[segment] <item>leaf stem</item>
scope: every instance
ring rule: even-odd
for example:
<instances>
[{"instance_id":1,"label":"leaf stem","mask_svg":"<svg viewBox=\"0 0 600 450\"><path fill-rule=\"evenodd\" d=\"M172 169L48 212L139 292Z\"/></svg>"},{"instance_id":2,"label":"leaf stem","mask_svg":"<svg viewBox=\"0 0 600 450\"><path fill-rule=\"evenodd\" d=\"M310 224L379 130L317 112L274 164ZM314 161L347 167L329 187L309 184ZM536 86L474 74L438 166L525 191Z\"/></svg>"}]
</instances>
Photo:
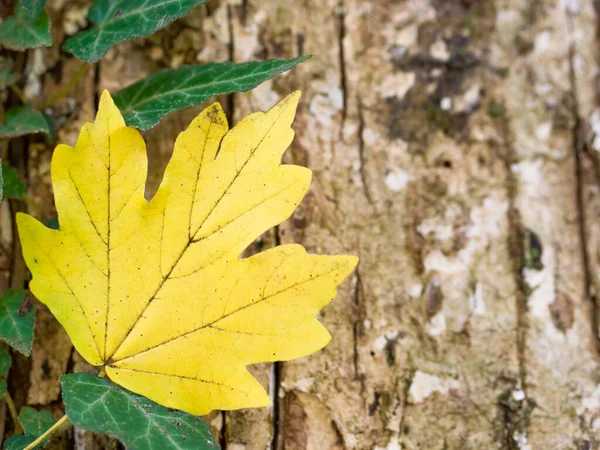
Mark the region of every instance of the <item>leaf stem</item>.
<instances>
[{"instance_id":1,"label":"leaf stem","mask_svg":"<svg viewBox=\"0 0 600 450\"><path fill-rule=\"evenodd\" d=\"M24 194L23 198L22 198L30 209L33 216L39 218L41 217L41 212L40 208L31 197L26 194Z\"/></svg>"},{"instance_id":2,"label":"leaf stem","mask_svg":"<svg viewBox=\"0 0 600 450\"><path fill-rule=\"evenodd\" d=\"M23 430L22 429L20 424L18 420L18 414L13 400L8 390L3 396L5 400L11 416L14 426L14 430L15 434L21 434Z\"/></svg>"},{"instance_id":3,"label":"leaf stem","mask_svg":"<svg viewBox=\"0 0 600 450\"><path fill-rule=\"evenodd\" d=\"M12 86L11 84L11 89L13 92L19 99L23 104L27 104L27 101L23 93L23 92L17 85L13 84Z\"/></svg>"},{"instance_id":4,"label":"leaf stem","mask_svg":"<svg viewBox=\"0 0 600 450\"><path fill-rule=\"evenodd\" d=\"M36 446L40 444L50 436L63 425L68 422L68 418L66 414L61 418L55 424L39 437L22 450L33 450Z\"/></svg>"},{"instance_id":5,"label":"leaf stem","mask_svg":"<svg viewBox=\"0 0 600 450\"><path fill-rule=\"evenodd\" d=\"M69 81L42 107L42 111L43 110L52 106L59 100L65 96L79 81L85 74L90 64L86 62L83 62L77 71Z\"/></svg>"}]
</instances>

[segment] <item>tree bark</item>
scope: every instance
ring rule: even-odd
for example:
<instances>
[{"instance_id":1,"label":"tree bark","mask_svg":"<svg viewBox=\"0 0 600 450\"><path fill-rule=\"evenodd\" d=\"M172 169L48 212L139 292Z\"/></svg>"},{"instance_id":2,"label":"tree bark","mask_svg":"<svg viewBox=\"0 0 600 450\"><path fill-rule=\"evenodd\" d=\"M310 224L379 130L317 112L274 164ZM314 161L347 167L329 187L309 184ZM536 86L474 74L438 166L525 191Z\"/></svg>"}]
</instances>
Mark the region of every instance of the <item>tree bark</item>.
<instances>
[{"instance_id":1,"label":"tree bark","mask_svg":"<svg viewBox=\"0 0 600 450\"><path fill-rule=\"evenodd\" d=\"M314 253L352 253L361 257L358 268L319 317L334 336L327 348L299 361L253 366L252 371L272 394L272 407L223 413L214 411L206 418L226 450L412 449L600 449L600 310L597 298L600 281L600 136L600 108L597 95L598 57L598 3L591 0L308 0L293 2L273 0L212 0L158 34L119 45L89 71L76 88L52 109L59 119L58 142L74 145L81 124L92 119L101 90L115 91L160 68L214 61L284 58L313 53L311 60L247 93L220 98L233 125L250 112L267 109L293 90L302 89L302 100L294 126L296 137L284 160L313 169L312 188L292 218L258 240L250 254L281 243L298 242ZM61 407L57 380L65 371L88 370L48 311L40 304L32 359L16 356L9 384L17 405L43 405L58 413ZM29 204L13 202L2 205L0 238L6 251L0 255L0 287L22 286L27 277L9 214L25 208L45 221L54 215L49 174L52 147L38 137L12 141L6 155L28 181ZM37 104L44 104L81 64L55 48L27 52L25 93ZM149 154L148 197L157 189L175 139L200 110L201 106L174 113L145 134ZM55 43L82 25L87 1L49 1ZM53 443L58 448L118 448L117 442L76 429Z\"/></svg>"}]
</instances>

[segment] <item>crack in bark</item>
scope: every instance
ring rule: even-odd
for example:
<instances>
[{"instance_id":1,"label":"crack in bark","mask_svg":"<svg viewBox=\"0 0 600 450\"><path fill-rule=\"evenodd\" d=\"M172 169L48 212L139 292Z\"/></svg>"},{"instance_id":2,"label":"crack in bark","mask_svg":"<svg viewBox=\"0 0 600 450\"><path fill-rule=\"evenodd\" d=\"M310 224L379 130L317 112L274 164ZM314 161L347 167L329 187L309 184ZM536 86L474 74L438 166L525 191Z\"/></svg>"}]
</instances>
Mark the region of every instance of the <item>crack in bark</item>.
<instances>
[{"instance_id":1,"label":"crack in bark","mask_svg":"<svg viewBox=\"0 0 600 450\"><path fill-rule=\"evenodd\" d=\"M407 434L408 430L404 431L404 424L406 416L406 409L408 406L408 401L410 388L415 377L417 371L411 361L408 377L405 378L406 381L402 393L402 397L400 400L400 407L401 415L399 421L398 429L400 435Z\"/></svg>"},{"instance_id":2,"label":"crack in bark","mask_svg":"<svg viewBox=\"0 0 600 450\"><path fill-rule=\"evenodd\" d=\"M360 167L359 171L364 193L367 200L369 204L373 205L373 201L371 195L369 191L366 173L365 169L366 161L364 153L364 147L365 145L363 136L364 128L364 119L361 101L359 97L357 100L358 110L358 147Z\"/></svg>"},{"instance_id":3,"label":"crack in bark","mask_svg":"<svg viewBox=\"0 0 600 450\"><path fill-rule=\"evenodd\" d=\"M515 161L515 156L510 142L508 124L506 118L502 122L502 133L505 153L504 159L506 174L506 186L509 204L507 213L509 226L509 248L512 265L513 278L517 288L516 296L517 330L516 344L519 367L519 375L524 391L526 387L526 371L525 358L527 322L527 300L530 290L523 275L525 264L524 256L525 250L522 236L523 228L520 214L516 205L516 200L518 193L518 181L510 168Z\"/></svg>"},{"instance_id":4,"label":"crack in bark","mask_svg":"<svg viewBox=\"0 0 600 450\"><path fill-rule=\"evenodd\" d=\"M222 424L221 427L219 435L219 445L221 449L222 450L226 450L227 448L227 412L225 411L221 411Z\"/></svg>"},{"instance_id":5,"label":"crack in bark","mask_svg":"<svg viewBox=\"0 0 600 450\"><path fill-rule=\"evenodd\" d=\"M360 379L359 370L359 363L358 340L362 334L361 325L362 314L361 313L361 303L362 290L360 274L358 268L356 270L356 284L354 288L353 296L352 296L356 319L353 324L353 361L354 371L356 379Z\"/></svg>"},{"instance_id":6,"label":"crack in bark","mask_svg":"<svg viewBox=\"0 0 600 450\"><path fill-rule=\"evenodd\" d=\"M338 43L339 47L340 82L340 87L341 87L343 103L342 108L342 118L340 130L342 135L347 115L347 78L345 62L344 39L346 35L345 22L345 7L344 0L341 0L340 4L339 23L339 39Z\"/></svg>"},{"instance_id":7,"label":"crack in bark","mask_svg":"<svg viewBox=\"0 0 600 450\"><path fill-rule=\"evenodd\" d=\"M282 412L281 403L279 397L279 393L281 389L281 382L282 362L273 362L273 383L274 385L273 390L274 394L273 403L273 436L269 446L270 450L277 450L280 446L280 428L282 427L281 412Z\"/></svg>"},{"instance_id":8,"label":"crack in bark","mask_svg":"<svg viewBox=\"0 0 600 450\"><path fill-rule=\"evenodd\" d=\"M272 406L273 410L272 419L273 433L269 448L271 450L277 450L281 446L280 441L281 429L283 425L282 416L282 405L279 397L279 393L282 388L282 374L283 362L273 362L273 383L274 385L272 389L274 393L273 404ZM282 245L279 225L274 228L274 241L275 247Z\"/></svg>"},{"instance_id":9,"label":"crack in bark","mask_svg":"<svg viewBox=\"0 0 600 450\"><path fill-rule=\"evenodd\" d=\"M585 121L581 120L579 113L580 104L577 86L577 78L574 60L576 53L576 48L573 35L575 26L571 15L567 10L567 27L570 38L568 53L569 66L569 77L571 100L570 104L573 121L573 138L572 149L575 162L576 198L579 238L581 253L581 261L583 268L584 296L591 304L591 312L590 323L594 340L594 353L600 357L600 338L599 334L600 326L600 306L595 294L594 283L590 268L590 258L588 248L587 221L586 214L584 160L585 154L588 153L586 137Z\"/></svg>"},{"instance_id":10,"label":"crack in bark","mask_svg":"<svg viewBox=\"0 0 600 450\"><path fill-rule=\"evenodd\" d=\"M227 9L227 21L229 37L229 46L228 50L229 54L229 61L235 62L235 51L234 32L233 19L232 6L228 4ZM229 124L233 124L234 114L234 93L227 95L227 111L226 115L228 119ZM245 2L243 12L245 16L246 9L247 5Z\"/></svg>"},{"instance_id":11,"label":"crack in bark","mask_svg":"<svg viewBox=\"0 0 600 450\"><path fill-rule=\"evenodd\" d=\"M526 356L528 321L528 307L527 303L530 290L523 275L523 270L525 266L525 251L523 237L523 226L520 213L516 204L518 193L518 180L511 169L512 165L516 162L516 155L511 143L508 119L504 116L501 121L501 132L503 144L503 161L505 165L506 177L505 183L508 200L508 207L507 216L509 227L508 233L509 243L509 251L513 280L517 288L515 293L516 327L516 347L518 366L518 372L520 388L525 394L525 400L521 402L514 408L507 410L500 399L498 405L502 412L500 418L505 440L499 443L504 448L510 450L520 448L515 438L516 433L527 435L528 423L526 411L529 407L527 393L527 375Z\"/></svg>"}]
</instances>

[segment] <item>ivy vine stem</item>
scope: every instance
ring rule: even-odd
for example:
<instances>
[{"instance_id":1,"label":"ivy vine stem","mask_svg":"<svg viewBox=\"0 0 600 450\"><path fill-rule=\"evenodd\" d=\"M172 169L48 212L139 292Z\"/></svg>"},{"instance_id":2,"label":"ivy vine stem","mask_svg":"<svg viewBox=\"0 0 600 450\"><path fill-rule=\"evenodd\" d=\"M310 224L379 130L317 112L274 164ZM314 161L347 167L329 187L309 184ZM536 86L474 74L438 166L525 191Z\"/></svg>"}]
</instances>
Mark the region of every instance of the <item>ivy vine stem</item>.
<instances>
[{"instance_id":1,"label":"ivy vine stem","mask_svg":"<svg viewBox=\"0 0 600 450\"><path fill-rule=\"evenodd\" d=\"M19 434L23 431L18 420L18 414L13 400L9 393L10 392L5 392L3 396L9 410L14 426L14 430L15 434Z\"/></svg>"},{"instance_id":2,"label":"ivy vine stem","mask_svg":"<svg viewBox=\"0 0 600 450\"><path fill-rule=\"evenodd\" d=\"M79 68L73 76L42 108L43 110L48 108L52 106L59 100L65 96L79 81L85 74L90 65L90 64L84 61Z\"/></svg>"},{"instance_id":3,"label":"ivy vine stem","mask_svg":"<svg viewBox=\"0 0 600 450\"><path fill-rule=\"evenodd\" d=\"M11 84L11 89L13 92L19 99L23 104L27 104L27 101L22 91L17 85L13 84L12 86Z\"/></svg>"},{"instance_id":4,"label":"ivy vine stem","mask_svg":"<svg viewBox=\"0 0 600 450\"><path fill-rule=\"evenodd\" d=\"M26 447L22 450L33 450L36 446L40 444L50 436L63 425L68 422L68 418L66 414L61 418L55 424L40 436Z\"/></svg>"}]
</instances>

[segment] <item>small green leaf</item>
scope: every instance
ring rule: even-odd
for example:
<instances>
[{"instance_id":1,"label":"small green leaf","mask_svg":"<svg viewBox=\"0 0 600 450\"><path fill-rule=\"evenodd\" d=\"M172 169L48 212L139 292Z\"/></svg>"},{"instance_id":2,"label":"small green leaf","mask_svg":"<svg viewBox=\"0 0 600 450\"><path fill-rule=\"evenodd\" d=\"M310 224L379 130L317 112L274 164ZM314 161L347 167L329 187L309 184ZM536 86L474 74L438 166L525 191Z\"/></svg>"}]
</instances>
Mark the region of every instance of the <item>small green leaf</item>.
<instances>
[{"instance_id":1,"label":"small green leaf","mask_svg":"<svg viewBox=\"0 0 600 450\"><path fill-rule=\"evenodd\" d=\"M5 88L15 83L19 79L19 75L13 72L13 66L12 62L8 59L4 58L0 58L0 88Z\"/></svg>"},{"instance_id":2,"label":"small green leaf","mask_svg":"<svg viewBox=\"0 0 600 450\"><path fill-rule=\"evenodd\" d=\"M5 380L0 380L0 396L4 395L7 391L7 385Z\"/></svg>"},{"instance_id":3,"label":"small green leaf","mask_svg":"<svg viewBox=\"0 0 600 450\"><path fill-rule=\"evenodd\" d=\"M33 339L34 330L35 312L33 306L26 308L28 311L21 308L24 302L27 293L23 290L7 290L0 300L0 339L5 341L11 346L26 356L30 356Z\"/></svg>"},{"instance_id":4,"label":"small green leaf","mask_svg":"<svg viewBox=\"0 0 600 450\"><path fill-rule=\"evenodd\" d=\"M24 10L31 16L35 16L42 12L46 4L46 0L20 0Z\"/></svg>"},{"instance_id":5,"label":"small green leaf","mask_svg":"<svg viewBox=\"0 0 600 450\"><path fill-rule=\"evenodd\" d=\"M45 113L43 113L44 118L46 121L48 128L48 135L47 137L50 142L54 142L56 141L57 133L56 124L53 117L49 114Z\"/></svg>"},{"instance_id":6,"label":"small green leaf","mask_svg":"<svg viewBox=\"0 0 600 450\"><path fill-rule=\"evenodd\" d=\"M176 69L159 71L140 81L135 83L116 93L113 98L122 113L127 124L145 130L153 127L167 114L176 110L201 103L209 98L217 95L248 91L269 78L286 71L311 57L304 56L292 59L282 60L255 61L237 64L229 62L211 63L198 66L186 66Z\"/></svg>"},{"instance_id":7,"label":"small green leaf","mask_svg":"<svg viewBox=\"0 0 600 450\"><path fill-rule=\"evenodd\" d=\"M12 359L10 355L4 348L0 347L0 377L4 377L10 368L12 364Z\"/></svg>"},{"instance_id":8,"label":"small green leaf","mask_svg":"<svg viewBox=\"0 0 600 450\"><path fill-rule=\"evenodd\" d=\"M6 165L1 165L1 171L3 182L4 197L11 199L22 199L25 193L26 189L25 184L20 180L18 178L16 170Z\"/></svg>"},{"instance_id":9,"label":"small green leaf","mask_svg":"<svg viewBox=\"0 0 600 450\"><path fill-rule=\"evenodd\" d=\"M33 408L29 407L24 407L19 414L18 420L25 433L24 435L15 435L6 439L4 443L4 450L22 450L54 425L56 421L54 417L49 411L43 410L39 412ZM52 437L50 436L34 448L36 449L42 449L49 441Z\"/></svg>"},{"instance_id":10,"label":"small green leaf","mask_svg":"<svg viewBox=\"0 0 600 450\"><path fill-rule=\"evenodd\" d=\"M166 408L144 397L126 390L108 381L86 373L63 375L60 379L67 416L72 423L80 427L96 432L108 434L117 438L130 450L209 450L213 450L219 448L207 425L201 418L179 411Z\"/></svg>"},{"instance_id":11,"label":"small green leaf","mask_svg":"<svg viewBox=\"0 0 600 450\"><path fill-rule=\"evenodd\" d=\"M45 226L49 228L54 230L58 230L59 228L59 224L58 217L56 216L49 219L45 222Z\"/></svg>"},{"instance_id":12,"label":"small green leaf","mask_svg":"<svg viewBox=\"0 0 600 450\"><path fill-rule=\"evenodd\" d=\"M56 423L54 416L47 410L38 411L30 407L24 407L20 413L18 419L25 433L37 437L39 437ZM49 441L50 437L41 444L44 445Z\"/></svg>"},{"instance_id":13,"label":"small green leaf","mask_svg":"<svg viewBox=\"0 0 600 450\"><path fill-rule=\"evenodd\" d=\"M50 33L50 21L46 12L42 10L40 13L32 17L26 11L21 0L16 6L14 16L8 18L0 24L0 43L6 47L15 50L23 50L29 48L44 46L48 47L52 45L52 39Z\"/></svg>"},{"instance_id":14,"label":"small green leaf","mask_svg":"<svg viewBox=\"0 0 600 450\"><path fill-rule=\"evenodd\" d=\"M147 36L167 26L176 19L185 15L194 7L209 0L96 0L89 9L88 14L89 20L97 26L79 33L65 41L64 49L82 60L89 62L95 62L102 58L111 47L118 43L142 36Z\"/></svg>"},{"instance_id":15,"label":"small green leaf","mask_svg":"<svg viewBox=\"0 0 600 450\"><path fill-rule=\"evenodd\" d=\"M22 450L28 445L32 443L38 437L30 435L14 435L7 438L4 442L4 447L3 445L4 450ZM42 448L39 445L34 448L37 449Z\"/></svg>"},{"instance_id":16,"label":"small green leaf","mask_svg":"<svg viewBox=\"0 0 600 450\"><path fill-rule=\"evenodd\" d=\"M3 167L2 162L0 157L0 201L1 203L4 197L4 186Z\"/></svg>"},{"instance_id":17,"label":"small green leaf","mask_svg":"<svg viewBox=\"0 0 600 450\"><path fill-rule=\"evenodd\" d=\"M16 137L28 134L43 132L44 133L49 133L49 129L48 124L42 113L38 111L30 105L25 105L20 107L7 110L4 124L0 124L0 138L9 137Z\"/></svg>"}]
</instances>

